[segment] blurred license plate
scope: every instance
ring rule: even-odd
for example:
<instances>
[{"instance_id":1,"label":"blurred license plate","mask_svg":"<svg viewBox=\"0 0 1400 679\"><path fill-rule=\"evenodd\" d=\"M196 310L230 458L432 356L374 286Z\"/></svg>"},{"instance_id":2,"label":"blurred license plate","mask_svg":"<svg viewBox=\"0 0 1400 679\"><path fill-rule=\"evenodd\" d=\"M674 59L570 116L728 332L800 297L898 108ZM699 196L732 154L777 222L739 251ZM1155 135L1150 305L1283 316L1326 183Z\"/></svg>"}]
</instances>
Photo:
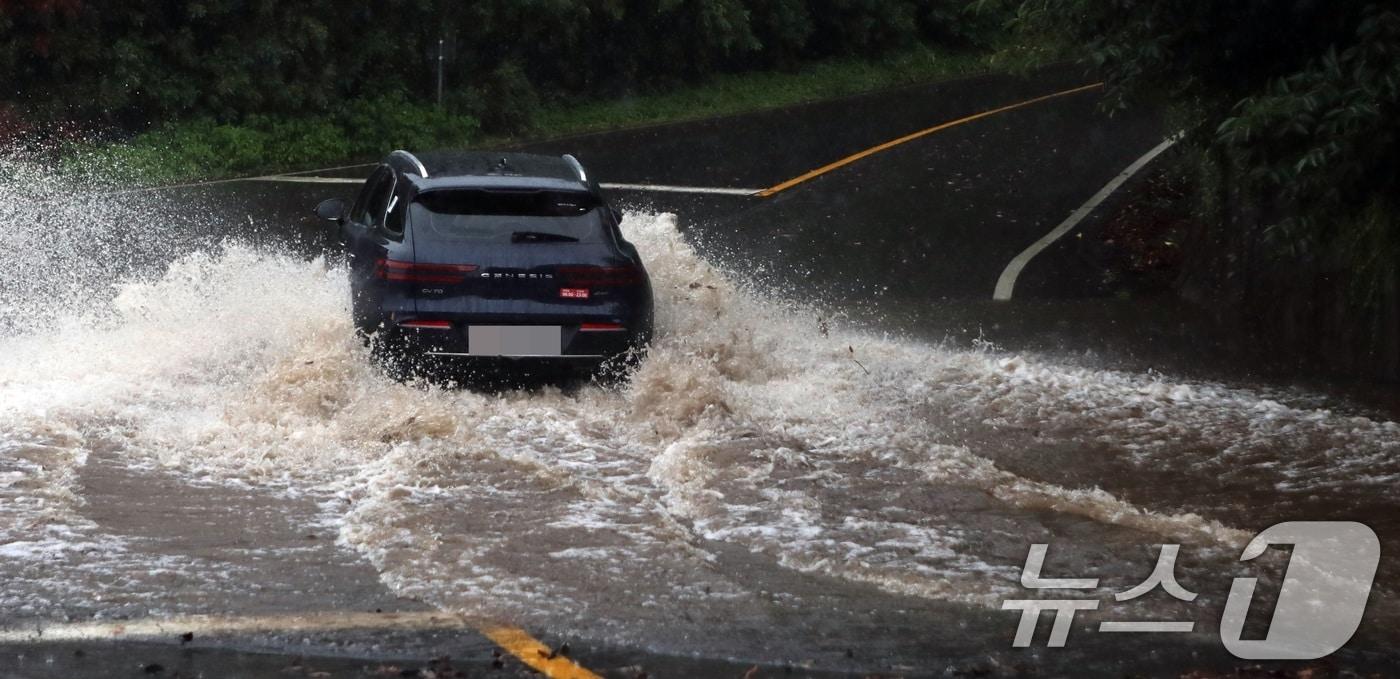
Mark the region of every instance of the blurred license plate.
<instances>
[{"instance_id":1,"label":"blurred license plate","mask_svg":"<svg viewBox=\"0 0 1400 679\"><path fill-rule=\"evenodd\" d=\"M470 355L477 356L557 356L561 354L561 326L473 326L468 327L468 350Z\"/></svg>"}]
</instances>

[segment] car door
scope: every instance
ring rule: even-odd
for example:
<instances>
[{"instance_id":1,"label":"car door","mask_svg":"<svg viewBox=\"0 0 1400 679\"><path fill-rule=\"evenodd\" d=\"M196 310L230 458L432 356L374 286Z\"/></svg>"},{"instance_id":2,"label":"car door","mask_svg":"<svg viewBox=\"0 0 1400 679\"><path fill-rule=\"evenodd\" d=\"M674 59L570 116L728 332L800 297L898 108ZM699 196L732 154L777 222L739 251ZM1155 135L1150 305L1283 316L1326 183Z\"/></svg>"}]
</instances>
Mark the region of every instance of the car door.
<instances>
[{"instance_id":1,"label":"car door","mask_svg":"<svg viewBox=\"0 0 1400 679\"><path fill-rule=\"evenodd\" d=\"M374 274L377 262L386 257L391 242L383 227L396 186L396 175L389 166L380 166L367 180L343 226L350 271L353 315L356 327L370 333L380 324L380 310L384 291Z\"/></svg>"}]
</instances>

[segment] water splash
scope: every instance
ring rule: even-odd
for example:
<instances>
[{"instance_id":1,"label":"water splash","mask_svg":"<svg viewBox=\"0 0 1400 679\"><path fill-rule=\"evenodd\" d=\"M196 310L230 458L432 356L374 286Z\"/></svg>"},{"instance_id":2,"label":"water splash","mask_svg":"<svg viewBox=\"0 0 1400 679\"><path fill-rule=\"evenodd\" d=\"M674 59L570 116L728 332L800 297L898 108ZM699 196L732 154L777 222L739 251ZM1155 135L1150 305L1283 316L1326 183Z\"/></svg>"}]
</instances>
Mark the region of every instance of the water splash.
<instances>
[{"instance_id":1,"label":"water splash","mask_svg":"<svg viewBox=\"0 0 1400 679\"><path fill-rule=\"evenodd\" d=\"M1204 503L1177 496L1126 499L1100 488L1094 470L1175 468L1182 482L1237 473L1278 493L1361 487L1393 500L1397 424L1285 407L1247 389L1069 367L986 351L966 351L880 337L770 294L702 257L678 232L672 214L628 214L622 226L654 274L658 339L631 383L620 389L538 390L492 394L395 383L377 372L350 330L346 273L326 263L232 241L190 249L102 235L142 214L141 230L165 229L170 198L76 201L41 219L12 207L33 194L64 196L60 179L6 168L3 232L19 263L0 274L8 330L0 340L0 494L44 508L13 520L26 528L0 536L13 545L47 529L82 521L69 478L98 444L134 464L158 464L196 476L256 483L325 498L343 544L367 557L396 592L464 612L529 619L553 601L551 624L602 626L621 636L645 634L645 622L702 629L705 621L747 620L761 630L775 607L800 608L726 569L737 561L923 599L993 607L1014 591L1028 542L1068 542L1073 566L1111 562L1120 546L1183 541L1226 555L1250 535ZM1011 471L994 461L1012 445L1042 450L1085 472L1077 484ZM136 257L160 257L159 273L128 265ZM29 453L45 455L42 474Z\"/></svg>"}]
</instances>

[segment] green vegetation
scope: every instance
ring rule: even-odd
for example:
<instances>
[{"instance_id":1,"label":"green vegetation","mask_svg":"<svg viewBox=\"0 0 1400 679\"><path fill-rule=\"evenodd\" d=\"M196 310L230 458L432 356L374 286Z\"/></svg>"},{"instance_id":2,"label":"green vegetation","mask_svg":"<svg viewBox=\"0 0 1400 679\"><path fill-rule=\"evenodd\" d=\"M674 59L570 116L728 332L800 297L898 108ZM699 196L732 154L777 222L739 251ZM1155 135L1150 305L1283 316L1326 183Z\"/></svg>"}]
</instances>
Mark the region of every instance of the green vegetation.
<instances>
[{"instance_id":1,"label":"green vegetation","mask_svg":"<svg viewBox=\"0 0 1400 679\"><path fill-rule=\"evenodd\" d=\"M796 104L975 73L987 69L988 61L986 54L970 52L942 52L921 46L877 60L858 58L835 59L811 63L794 72L764 71L720 75L706 83L656 94L592 101L579 104L552 107L541 112L531 130L536 136L555 137L599 130L726 115Z\"/></svg>"},{"instance_id":2,"label":"green vegetation","mask_svg":"<svg viewBox=\"0 0 1400 679\"><path fill-rule=\"evenodd\" d=\"M13 94L0 95L0 110L48 128L89 130L84 136L129 141L122 149L82 146L72 153L120 161L158 180L258 172L369 157L390 146L453 146L489 138L548 135L767 107L975 69L976 58L950 55L985 52L1002 32L1006 14L960 0L489 0L465 3L436 0L309 0L293 4L264 0L159 0L118 7L79 0L31 0L0 4L0 67ZM443 65L442 107L436 105L439 54Z\"/></svg>"},{"instance_id":3,"label":"green vegetation","mask_svg":"<svg viewBox=\"0 0 1400 679\"><path fill-rule=\"evenodd\" d=\"M172 122L119 142L78 141L66 144L62 155L72 173L89 173L93 178L124 183L163 184L202 179L252 175L327 166L345 162L377 159L391 148L440 148L466 145L479 138L480 126L474 117L448 113L430 105L408 101L403 95L389 95L378 99L356 102L333 114L301 118L252 115L237 123L221 123L208 117Z\"/></svg>"},{"instance_id":4,"label":"green vegetation","mask_svg":"<svg viewBox=\"0 0 1400 679\"><path fill-rule=\"evenodd\" d=\"M1165 101L1175 107L1175 119L1198 147L1215 150L1246 194L1269 198L1270 225L1296 253L1319 246L1381 203L1400 206L1400 173L1393 161L1400 149L1400 64L1400 11L1383 2L1316 3L1311 1L1200 3L1189 0L1120 4L1080 0L1032 0L1021 5L1021 24L1046 33L1078 37L1084 46L1083 57L1100 66L1118 103Z\"/></svg>"},{"instance_id":5,"label":"green vegetation","mask_svg":"<svg viewBox=\"0 0 1400 679\"><path fill-rule=\"evenodd\" d=\"M719 75L706 83L624 98L559 103L539 109L528 121L517 122L518 135L485 135L476 117L450 113L431 105L412 101L400 94L350 103L332 114L302 118L251 115L238 123L221 123L208 117L169 123L119 143L70 143L66 155L73 171L143 183L171 183L189 180L278 172L373 160L392 148L446 148L509 143L516 136L551 138L600 130L717 116L789 105L978 72L987 67L986 55L968 52L943 54L923 46L874 60L857 57L811 62L792 72L764 71Z\"/></svg>"}]
</instances>

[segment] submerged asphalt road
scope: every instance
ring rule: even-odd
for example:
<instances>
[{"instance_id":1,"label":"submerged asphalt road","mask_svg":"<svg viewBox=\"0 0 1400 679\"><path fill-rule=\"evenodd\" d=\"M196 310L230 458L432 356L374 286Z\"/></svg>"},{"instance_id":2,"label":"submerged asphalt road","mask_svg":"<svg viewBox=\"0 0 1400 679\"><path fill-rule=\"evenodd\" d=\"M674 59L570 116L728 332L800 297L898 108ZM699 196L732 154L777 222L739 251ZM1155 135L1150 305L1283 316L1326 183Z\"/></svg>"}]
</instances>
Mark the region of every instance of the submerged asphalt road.
<instances>
[{"instance_id":1,"label":"submerged asphalt road","mask_svg":"<svg viewBox=\"0 0 1400 679\"><path fill-rule=\"evenodd\" d=\"M1140 112L1112 117L1101 112L1099 92L1093 89L962 124L880 152L765 198L696 200L646 194L653 207L676 208L715 242L728 244L768 266L799 273L800 280L842 300L875 294L905 302L988 297L1004 265L1165 136L1157 116ZM992 76L855 97L795 109L528 145L525 150L553 153L573 152L608 181L767 189L827 164L933 126L1095 82L1076 68L1061 68L1026 80ZM1023 293L1056 296L1051 275L1044 285Z\"/></svg>"},{"instance_id":2,"label":"submerged asphalt road","mask_svg":"<svg viewBox=\"0 0 1400 679\"><path fill-rule=\"evenodd\" d=\"M666 355L636 401L601 394L476 395L389 389L364 374L335 331L310 330L284 353L241 355L247 345L281 346L282 333L243 335L239 324L323 320L339 291L305 269L240 250L217 261L196 256L151 291L239 307L189 335L60 337L59 346L102 346L124 377L103 363L70 383L117 400L142 379L135 407L90 415L96 435L58 430L39 440L0 441L16 463L0 480L56 468L54 503L81 498L55 547L30 540L44 559L0 562L4 600L33 602L0 623L9 632L88 622L137 634L149 620L192 615L154 635L156 646L41 637L0 647L0 676L113 676L170 673L376 676L445 667L477 672L527 672L486 622L439 613L496 605L545 645L513 647L528 660L561 654L604 676L722 676L810 674L1166 674L1236 665L1218 646L1192 639L1094 637L1078 627L1070 649L1011 651L1015 616L977 603L1004 593L979 579L1019 566L1031 536L1064 545L1063 568L1108 568L1108 579L1134 584L1145 552L1137 525L1111 518L1143 510L1170 513L1164 535L1215 530L1176 513L1228 516L1240 508L1216 504L1232 473L1207 463L1178 479L1163 471L1194 449L1226 448L1186 405L1159 439L1187 439L1189 448L1160 451L1114 423L1167 402L1093 392L1082 405L1074 370L1055 374L1045 394L1034 394L1022 360L932 356L915 346L841 355L789 369L781 352L809 352L822 323L798 324L734 290L668 236L665 218L647 217L639 227L672 298L690 303L676 331L704 335ZM1163 314L1106 300L1066 299L1091 265L1057 247L1031 262L1013 304L990 303L992 288L1007 263L1166 134L1151 112L1106 116L1089 90L1000 113L909 141L767 197L616 190L617 201L639 213L672 212L705 259L771 290L889 332L1049 351L1120 367L1156 367L1181 346L1152 347ZM603 182L763 189L918 130L1093 82L1074 68L1023 78L992 76L915 87L776 111L528 144L527 151L577 154ZM132 209L168 215L159 245L126 247L116 274L157 273L230 237L311 255L325 247L326 228L308 215L319 198L354 194L349 184L234 182L133 197ZM946 372L927 388L948 394L894 420L888 402L930 372ZM756 314L806 338L744 338L724 313ZM180 324L140 287L122 299L140 317ZM1278 501L1262 513L1314 512L1326 498ZM1224 394L1218 408L1270 411L1283 405ZM189 479L205 456L236 478ZM1104 412L1107 419L1044 423L1049 414ZM989 477L965 448L1021 477ZM1098 504L1088 487L1104 487L1136 505ZM1348 433L1362 450L1384 436L1358 425ZM1205 556L1183 565L1201 582L1216 564ZM1226 438L1260 426L1248 419L1217 426ZM677 521L706 526L703 537L676 538ZM1351 667L1385 666L1385 655L1347 657ZM891 457L928 453L944 455L934 467ZM1394 507L1388 499L1367 497L1342 509ZM190 347L238 354L232 368ZM737 423L709 423L717 410L742 409ZM176 355L151 357L129 346L144 341ZM747 393L788 379L796 393ZM708 366L717 366L732 391L718 395ZM807 412L826 397L845 399L841 409ZM25 510L26 485L0 485ZM1271 488L1258 482L1255 506L1269 506ZM79 439L84 460L74 463L65 435ZM81 407L64 400L50 409L61 418ZM1136 452L1126 456L1103 440L1114 435ZM1098 387L1112 391L1125 377L1109 373ZM140 447L157 449L154 459L130 460ZM249 381L239 371L264 359Z\"/></svg>"}]
</instances>

